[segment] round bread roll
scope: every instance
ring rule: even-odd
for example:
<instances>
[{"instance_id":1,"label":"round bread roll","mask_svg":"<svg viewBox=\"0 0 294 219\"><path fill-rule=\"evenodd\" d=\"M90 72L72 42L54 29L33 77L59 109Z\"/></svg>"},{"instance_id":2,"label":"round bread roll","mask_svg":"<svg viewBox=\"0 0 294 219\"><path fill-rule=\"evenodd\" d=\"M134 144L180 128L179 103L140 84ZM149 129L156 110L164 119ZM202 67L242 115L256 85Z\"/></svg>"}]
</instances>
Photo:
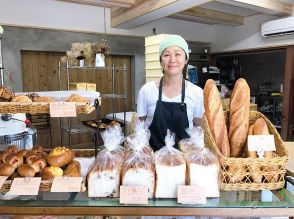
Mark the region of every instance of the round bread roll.
<instances>
[{"instance_id":1,"label":"round bread roll","mask_svg":"<svg viewBox=\"0 0 294 219\"><path fill-rule=\"evenodd\" d=\"M63 176L63 170L59 167L49 166L51 167L47 167L43 169L40 175L41 175L43 181L44 180L50 180L54 178L55 177L59 177Z\"/></svg>"},{"instance_id":2,"label":"round bread roll","mask_svg":"<svg viewBox=\"0 0 294 219\"><path fill-rule=\"evenodd\" d=\"M56 102L56 100L52 97L44 96L41 96L37 97L32 101L37 102Z\"/></svg>"},{"instance_id":3,"label":"round bread roll","mask_svg":"<svg viewBox=\"0 0 294 219\"><path fill-rule=\"evenodd\" d=\"M42 171L47 165L46 159L42 158L34 160L33 159L31 166L33 169L34 167L35 172L38 173Z\"/></svg>"},{"instance_id":4,"label":"round bread roll","mask_svg":"<svg viewBox=\"0 0 294 219\"><path fill-rule=\"evenodd\" d=\"M20 150L18 153L17 151L17 155L19 155L23 157L25 157L29 151L27 149L24 149Z\"/></svg>"},{"instance_id":5,"label":"round bread roll","mask_svg":"<svg viewBox=\"0 0 294 219\"><path fill-rule=\"evenodd\" d=\"M77 94L73 94L69 97L65 99L67 100L64 101L69 102L84 102L88 103L89 101L88 99Z\"/></svg>"},{"instance_id":6,"label":"round bread roll","mask_svg":"<svg viewBox=\"0 0 294 219\"><path fill-rule=\"evenodd\" d=\"M6 157L4 161L4 163L8 163L15 167L16 168L22 164L23 164L23 159L24 161L23 157L16 153L12 153L7 156Z\"/></svg>"},{"instance_id":7,"label":"round bread roll","mask_svg":"<svg viewBox=\"0 0 294 219\"><path fill-rule=\"evenodd\" d=\"M5 152L15 153L19 151L18 147L15 145L12 145L8 146L5 150Z\"/></svg>"},{"instance_id":8,"label":"round bread roll","mask_svg":"<svg viewBox=\"0 0 294 219\"><path fill-rule=\"evenodd\" d=\"M80 177L81 175L81 166L79 162L75 160L69 164L66 168L64 172L64 176L75 177Z\"/></svg>"},{"instance_id":9,"label":"round bread roll","mask_svg":"<svg viewBox=\"0 0 294 219\"><path fill-rule=\"evenodd\" d=\"M35 175L35 171L33 167L28 164L24 164L20 165L17 169L17 172L20 176L25 177L34 177Z\"/></svg>"},{"instance_id":10,"label":"round bread roll","mask_svg":"<svg viewBox=\"0 0 294 219\"><path fill-rule=\"evenodd\" d=\"M4 163L0 165L0 176L9 176L13 174L15 170L15 167L8 163Z\"/></svg>"},{"instance_id":11,"label":"round bread roll","mask_svg":"<svg viewBox=\"0 0 294 219\"><path fill-rule=\"evenodd\" d=\"M74 152L68 148L59 146L53 149L49 154L47 158L47 162L51 165L57 167L63 167L67 165L73 161L75 156Z\"/></svg>"},{"instance_id":12,"label":"round bread roll","mask_svg":"<svg viewBox=\"0 0 294 219\"><path fill-rule=\"evenodd\" d=\"M14 98L15 94L13 90L10 88L4 85L1 85L0 88L0 97L3 101L7 101L7 102L11 101L12 98Z\"/></svg>"},{"instance_id":13,"label":"round bread roll","mask_svg":"<svg viewBox=\"0 0 294 219\"><path fill-rule=\"evenodd\" d=\"M15 96L11 101L12 102L27 102L28 103L33 101L27 96L23 95L17 95L19 96Z\"/></svg>"}]
</instances>

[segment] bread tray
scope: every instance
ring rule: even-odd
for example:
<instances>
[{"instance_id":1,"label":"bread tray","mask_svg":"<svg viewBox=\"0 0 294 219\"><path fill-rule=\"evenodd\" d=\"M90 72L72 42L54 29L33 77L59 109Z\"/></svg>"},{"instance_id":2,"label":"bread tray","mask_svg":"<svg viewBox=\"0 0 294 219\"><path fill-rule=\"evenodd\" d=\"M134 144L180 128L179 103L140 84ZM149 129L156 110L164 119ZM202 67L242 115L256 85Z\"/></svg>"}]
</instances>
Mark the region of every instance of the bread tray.
<instances>
[{"instance_id":1,"label":"bread tray","mask_svg":"<svg viewBox=\"0 0 294 219\"><path fill-rule=\"evenodd\" d=\"M50 104L51 103L45 102L34 102L30 103L10 102L0 102L0 113L4 114L5 113L13 113L11 114L20 113L39 114L49 114L50 112L49 108ZM77 114L88 114L92 112L95 108L94 106L87 103L76 102L75 104L76 106L76 110Z\"/></svg>"}]
</instances>

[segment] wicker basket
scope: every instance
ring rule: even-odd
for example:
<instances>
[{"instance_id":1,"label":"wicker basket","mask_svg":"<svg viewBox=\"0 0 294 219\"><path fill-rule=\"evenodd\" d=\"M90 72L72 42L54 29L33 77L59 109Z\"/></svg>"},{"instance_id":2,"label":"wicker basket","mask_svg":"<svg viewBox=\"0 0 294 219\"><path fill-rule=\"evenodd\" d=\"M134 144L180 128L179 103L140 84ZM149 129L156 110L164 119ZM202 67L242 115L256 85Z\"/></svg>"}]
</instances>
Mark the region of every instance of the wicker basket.
<instances>
[{"instance_id":1,"label":"wicker basket","mask_svg":"<svg viewBox=\"0 0 294 219\"><path fill-rule=\"evenodd\" d=\"M266 158L262 159L256 158L236 158L230 157L230 158L223 156L216 145L213 137L210 131L209 125L206 116L204 116L204 122L205 144L209 148L219 157L221 168L221 181L220 186L221 190L244 190L251 191L267 189L272 190L278 189L283 187L285 182L285 172L286 174L285 166L288 159L288 153L280 136L271 122L261 113L254 111L250 111L250 125L254 123L260 117L264 118L267 124L270 134L274 135L277 155L276 157L270 159Z\"/></svg>"},{"instance_id":2,"label":"wicker basket","mask_svg":"<svg viewBox=\"0 0 294 219\"><path fill-rule=\"evenodd\" d=\"M34 102L30 103L10 102L0 102L0 113L8 113L12 114L19 113L40 114L48 114L50 113L49 108L49 103L45 102ZM92 112L95 108L94 106L90 106L89 104L85 103L80 103L76 102L76 110L77 114L88 114Z\"/></svg>"},{"instance_id":3,"label":"wicker basket","mask_svg":"<svg viewBox=\"0 0 294 219\"><path fill-rule=\"evenodd\" d=\"M93 149L71 149L75 152L75 156L78 157L94 157L95 155L95 150ZM43 191L41 192L47 191L47 192L51 190L52 182L54 180L42 180L39 189L39 191ZM0 189L0 193L5 193L9 191L12 183L12 180L6 180ZM80 192L82 192L86 191L86 177L84 177L82 182ZM50 152L50 150L49 149L45 149L46 152Z\"/></svg>"}]
</instances>

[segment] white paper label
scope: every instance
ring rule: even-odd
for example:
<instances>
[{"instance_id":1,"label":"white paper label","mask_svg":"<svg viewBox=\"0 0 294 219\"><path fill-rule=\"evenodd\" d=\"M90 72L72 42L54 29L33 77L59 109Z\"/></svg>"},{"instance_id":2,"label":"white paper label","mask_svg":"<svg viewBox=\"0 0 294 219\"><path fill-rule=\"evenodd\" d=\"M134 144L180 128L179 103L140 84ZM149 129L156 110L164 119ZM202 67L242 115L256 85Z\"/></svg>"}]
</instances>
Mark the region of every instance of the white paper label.
<instances>
[{"instance_id":1,"label":"white paper label","mask_svg":"<svg viewBox=\"0 0 294 219\"><path fill-rule=\"evenodd\" d=\"M8 193L10 195L38 195L39 188L41 181L41 177L27 177L23 178L15 178L12 183L11 187Z\"/></svg>"},{"instance_id":2,"label":"white paper label","mask_svg":"<svg viewBox=\"0 0 294 219\"><path fill-rule=\"evenodd\" d=\"M83 179L82 177L55 177L53 180L51 188L51 192L80 192L81 188L81 184Z\"/></svg>"},{"instance_id":3,"label":"white paper label","mask_svg":"<svg viewBox=\"0 0 294 219\"><path fill-rule=\"evenodd\" d=\"M268 151L276 151L276 148L274 140L274 135L248 135L248 150L251 151L261 152Z\"/></svg>"},{"instance_id":4,"label":"white paper label","mask_svg":"<svg viewBox=\"0 0 294 219\"><path fill-rule=\"evenodd\" d=\"M120 204L148 204L148 191L147 187L143 186L120 186L120 201L119 199Z\"/></svg>"},{"instance_id":5,"label":"white paper label","mask_svg":"<svg viewBox=\"0 0 294 219\"><path fill-rule=\"evenodd\" d=\"M178 187L178 197L177 202L181 204L206 204L206 188L202 186L190 185L181 185L179 186Z\"/></svg>"},{"instance_id":6,"label":"white paper label","mask_svg":"<svg viewBox=\"0 0 294 219\"><path fill-rule=\"evenodd\" d=\"M50 102L50 116L53 117L77 117L76 110L75 102L66 102L61 101L57 102Z\"/></svg>"}]
</instances>

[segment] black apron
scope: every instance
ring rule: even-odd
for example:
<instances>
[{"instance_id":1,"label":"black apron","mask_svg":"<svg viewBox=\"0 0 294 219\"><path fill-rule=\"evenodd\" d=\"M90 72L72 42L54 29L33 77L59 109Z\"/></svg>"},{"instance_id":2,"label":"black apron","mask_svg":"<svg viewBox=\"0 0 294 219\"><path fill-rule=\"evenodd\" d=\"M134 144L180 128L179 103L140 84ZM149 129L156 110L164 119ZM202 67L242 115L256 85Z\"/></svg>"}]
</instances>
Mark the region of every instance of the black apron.
<instances>
[{"instance_id":1,"label":"black apron","mask_svg":"<svg viewBox=\"0 0 294 219\"><path fill-rule=\"evenodd\" d=\"M163 78L161 78L159 86L159 95L154 114L152 122L149 128L151 135L149 142L154 151L161 149L165 144L164 140L167 133L167 129L171 130L176 135L175 139L175 143L174 147L178 149L178 141L184 138L188 138L190 136L186 133L185 129L189 127L189 124L187 114L186 104L184 103L185 95L185 82L184 78L182 84L181 99L181 103L169 102L162 102L162 84Z\"/></svg>"}]
</instances>

